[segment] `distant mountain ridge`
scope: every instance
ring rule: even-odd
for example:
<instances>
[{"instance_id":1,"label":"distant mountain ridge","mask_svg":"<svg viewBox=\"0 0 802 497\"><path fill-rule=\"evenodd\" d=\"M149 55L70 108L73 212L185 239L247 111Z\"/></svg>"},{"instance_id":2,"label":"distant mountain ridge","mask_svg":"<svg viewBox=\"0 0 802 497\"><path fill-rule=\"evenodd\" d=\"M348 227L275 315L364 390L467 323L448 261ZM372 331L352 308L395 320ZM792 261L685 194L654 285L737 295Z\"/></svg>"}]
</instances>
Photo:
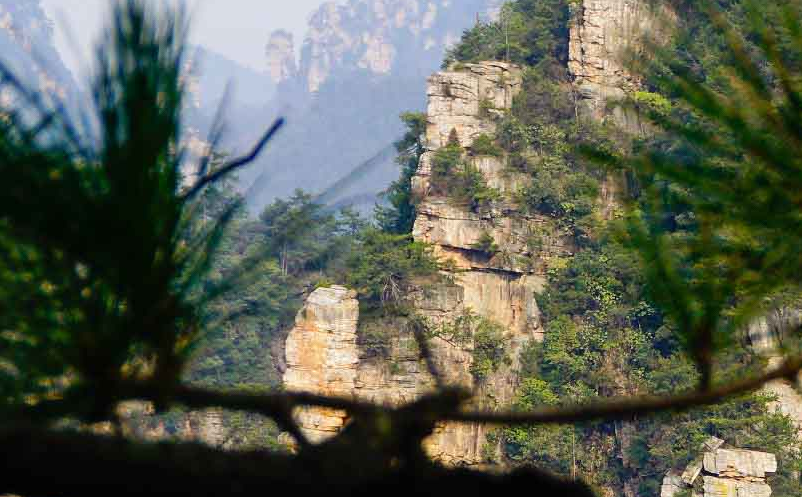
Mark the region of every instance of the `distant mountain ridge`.
<instances>
[{"instance_id":1,"label":"distant mountain ridge","mask_svg":"<svg viewBox=\"0 0 802 497\"><path fill-rule=\"evenodd\" d=\"M282 31L271 34L266 55L270 72L278 86L277 96L261 117L263 127L271 117L283 113L288 119L287 127L257 164L242 175L246 187L253 185L248 193L255 211L275 198L289 195L297 187L316 193L323 192L363 164L380 156L403 133L399 116L403 111L425 109L425 79L440 66L446 48L457 41L464 30L472 26L478 18L487 19L499 8L500 0L350 0L346 2L325 2L311 16L299 60L295 60L294 41L289 33ZM327 196L336 204L355 198L363 211L370 209L378 193L397 177L397 169L391 158L372 168L362 177L348 183L341 193ZM237 136L236 147L241 148L256 138L256 129L237 131L232 130Z\"/></svg>"}]
</instances>

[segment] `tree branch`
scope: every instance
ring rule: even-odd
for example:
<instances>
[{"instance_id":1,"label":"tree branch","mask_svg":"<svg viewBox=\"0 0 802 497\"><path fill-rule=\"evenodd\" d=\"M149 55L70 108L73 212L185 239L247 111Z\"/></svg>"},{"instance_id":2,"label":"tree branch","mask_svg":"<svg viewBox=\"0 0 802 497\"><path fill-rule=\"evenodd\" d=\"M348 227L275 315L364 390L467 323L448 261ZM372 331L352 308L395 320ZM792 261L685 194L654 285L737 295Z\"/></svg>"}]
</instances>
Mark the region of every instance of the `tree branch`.
<instances>
[{"instance_id":1,"label":"tree branch","mask_svg":"<svg viewBox=\"0 0 802 497\"><path fill-rule=\"evenodd\" d=\"M788 359L781 367L760 376L715 387L705 391L695 390L682 394L666 396L644 396L610 400L606 402L596 402L584 405L567 406L541 409L529 412L517 413L495 413L455 412L444 417L445 421L484 423L504 425L539 424L566 424L599 420L621 420L664 412L673 412L684 411L698 407L715 404L730 397L754 391L770 381L786 379L794 381L802 369L802 358Z\"/></svg>"},{"instance_id":2,"label":"tree branch","mask_svg":"<svg viewBox=\"0 0 802 497\"><path fill-rule=\"evenodd\" d=\"M11 493L34 497L50 497L54 495L112 495L116 497L140 497L144 495L191 495L198 497L278 495L285 487L294 493L331 496L348 495L376 495L391 488L406 495L431 495L434 490L443 489L451 493L473 495L479 490L486 492L519 488L537 489L536 495L543 497L562 496L592 497L592 493L583 483L567 481L533 469L521 470L505 476L494 475L460 469L447 469L437 465L389 467L375 471L364 471L360 466L349 466L346 461L353 455L323 451L307 456L293 456L264 452L225 452L198 444L182 443L145 444L85 433L58 432L29 426L10 426L0 427L0 446L4 447L0 460L0 493Z\"/></svg>"},{"instance_id":3,"label":"tree branch","mask_svg":"<svg viewBox=\"0 0 802 497\"><path fill-rule=\"evenodd\" d=\"M219 169L203 177L187 192L181 197L183 201L190 199L200 192L203 188L236 170L247 165L257 158L267 144L281 128L285 122L284 118L279 118L262 137L249 154L236 159L227 163Z\"/></svg>"},{"instance_id":4,"label":"tree branch","mask_svg":"<svg viewBox=\"0 0 802 497\"><path fill-rule=\"evenodd\" d=\"M694 390L686 393L664 396L645 396L624 398L571 406L562 406L519 413L503 413L467 412L456 409L439 413L406 411L406 415L436 416L445 421L503 424L566 424L598 420L621 420L664 412L677 412L713 404L730 397L754 391L770 381L785 379L793 381L802 369L802 358L791 358L779 367L759 376L718 386L706 391ZM268 395L215 391L186 386L169 391L165 391L147 383L134 383L122 387L119 391L123 398L162 401L166 398L191 408L199 409L215 407L254 412L273 418L281 417L296 407L307 406L325 407L347 411L353 415L371 416L392 413L390 408L346 398L340 398L304 393L283 393ZM465 397L467 393L459 389L446 389L432 397Z\"/></svg>"}]
</instances>

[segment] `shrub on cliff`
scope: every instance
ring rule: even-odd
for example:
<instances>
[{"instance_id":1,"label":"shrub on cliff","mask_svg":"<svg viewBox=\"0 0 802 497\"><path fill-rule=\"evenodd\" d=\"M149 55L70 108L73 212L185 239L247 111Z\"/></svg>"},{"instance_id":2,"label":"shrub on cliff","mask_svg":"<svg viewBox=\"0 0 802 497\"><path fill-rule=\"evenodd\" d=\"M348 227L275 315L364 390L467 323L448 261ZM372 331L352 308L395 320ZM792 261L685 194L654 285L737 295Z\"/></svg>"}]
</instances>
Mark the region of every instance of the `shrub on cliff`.
<instances>
[{"instance_id":1,"label":"shrub on cliff","mask_svg":"<svg viewBox=\"0 0 802 497\"><path fill-rule=\"evenodd\" d=\"M456 62L476 62L486 60L507 60L515 63L533 65L544 59L563 61L567 60L568 50L568 23L570 16L570 0L519 0L504 4L496 21L478 23L472 28L464 32L460 42L448 51L443 63L444 69Z\"/></svg>"}]
</instances>

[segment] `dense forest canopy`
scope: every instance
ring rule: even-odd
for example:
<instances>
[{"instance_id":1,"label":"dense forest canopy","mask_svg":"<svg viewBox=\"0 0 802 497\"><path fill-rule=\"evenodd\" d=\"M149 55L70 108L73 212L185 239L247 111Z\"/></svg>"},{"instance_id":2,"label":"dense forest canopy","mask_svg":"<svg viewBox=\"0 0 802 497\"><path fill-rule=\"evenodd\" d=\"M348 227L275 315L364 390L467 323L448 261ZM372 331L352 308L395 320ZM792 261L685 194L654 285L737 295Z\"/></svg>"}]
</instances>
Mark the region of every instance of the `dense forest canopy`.
<instances>
[{"instance_id":1,"label":"dense forest canopy","mask_svg":"<svg viewBox=\"0 0 802 497\"><path fill-rule=\"evenodd\" d=\"M447 54L443 65L456 71L464 64L486 60L509 60L524 68L523 87L510 112L497 117L497 134L476 139L469 153L504 157L508 169L532 179L514 195L521 208L569 234L575 252L548 267L546 291L537 299L545 325L544 341L525 348L512 416L621 398L699 392L680 413L667 408L651 415L577 416L562 423L501 423L486 443L487 462L531 466L631 495L659 495L662 476L695 458L703 441L713 435L735 446L775 453L781 465L770 481L775 496L802 494L800 435L792 420L773 409L771 395L746 387L716 403L715 388L766 372L766 361L751 349L742 329L754 318L776 306L798 307L801 121L799 62L802 54L798 1L672 2L679 30L669 39L646 44L655 59L631 63L642 78L642 88L620 103L651 122L636 133L621 131L613 120L598 123L580 113L567 66L570 24L579 6L570 0L519 0L506 3L496 21L476 23ZM342 284L357 291L363 316L358 339L371 354L384 355L393 334L407 328L426 336L474 340L472 373L479 381L509 359L502 332L490 321L468 313L450 328L429 329L402 297L415 281L443 278L444 261L412 236L417 206L411 183L425 149L426 115L412 112L400 116L407 132L396 144L400 173L370 220L348 209L332 210L302 191L268 205L257 217L247 216L230 176L182 191L178 143L183 92L178 72L183 55L183 23L158 21L137 2L121 3L93 91L103 131L99 150L88 154L72 140L58 113L41 107L41 122L33 126L10 113L0 124L0 170L8 180L0 189L0 411L10 422L46 428L66 418L70 429L116 418L117 403L135 397L153 401L174 431L183 412L170 407L229 407L227 422L240 428L241 447L278 450L280 430L299 436L288 413L304 401L269 396L280 387L280 343L306 296L317 287ZM453 397L445 396L384 418L395 430L377 445L388 453L367 465L377 471L436 471L418 460L421 440L439 417L458 418ZM488 208L500 195L468 161L467 151L454 139L433 154L430 188L477 213ZM360 461L347 431L327 452L300 451L301 464L332 478L337 472L314 458L335 455ZM612 211L597 199L610 180L621 185L622 198ZM201 169L209 179L237 162L215 154ZM474 248L493 257L500 249L489 234ZM799 354L793 333L783 344L790 358ZM347 404L367 420L376 411ZM25 493L25 482L16 478L10 491ZM372 434L379 421L354 426ZM202 395L235 390L246 397ZM788 361L788 377L800 370Z\"/></svg>"}]
</instances>

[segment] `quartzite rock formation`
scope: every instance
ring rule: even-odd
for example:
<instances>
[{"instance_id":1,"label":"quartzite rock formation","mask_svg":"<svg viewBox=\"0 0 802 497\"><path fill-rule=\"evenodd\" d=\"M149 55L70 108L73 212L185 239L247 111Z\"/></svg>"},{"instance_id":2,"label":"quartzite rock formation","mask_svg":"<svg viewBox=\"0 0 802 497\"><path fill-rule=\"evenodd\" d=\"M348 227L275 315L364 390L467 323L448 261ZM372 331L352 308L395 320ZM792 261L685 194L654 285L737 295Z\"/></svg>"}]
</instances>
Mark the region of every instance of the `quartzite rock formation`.
<instances>
[{"instance_id":1,"label":"quartzite rock formation","mask_svg":"<svg viewBox=\"0 0 802 497\"><path fill-rule=\"evenodd\" d=\"M491 408L510 404L516 386L519 350L528 342L542 338L541 316L534 296L545 287L545 270L551 258L571 255L564 238L547 218L522 214L509 195L527 179L507 171L502 157L466 156L501 193L501 200L478 212L435 193L429 188L430 157L454 131L468 151L475 137L496 132L492 115L508 110L521 85L520 69L505 63L486 62L436 74L429 79L429 110L426 140L428 147L414 181L418 212L413 233L415 239L432 245L438 257L452 260L451 269L443 272L441 281L419 285L405 298L417 314L434 328L453 323L470 312L499 325L503 331L510 361L478 381L471 372L473 343L460 344L438 336L431 339L434 362L446 382L476 391L474 407ZM394 328L386 356L377 356L358 344L358 304L353 293L342 287L318 288L309 298L286 342L287 371L284 378L286 389L341 395L392 405L411 401L432 390L434 381L419 355L414 336L401 321L388 325ZM430 455L448 464L480 464L486 442L486 427L452 424L441 426L426 444ZM320 441L344 425L344 413L319 409L305 409L298 414L300 424L312 441ZM491 235L501 250L493 257L474 247L484 234Z\"/></svg>"},{"instance_id":2,"label":"quartzite rock formation","mask_svg":"<svg viewBox=\"0 0 802 497\"><path fill-rule=\"evenodd\" d=\"M643 38L654 33L655 28L670 14L663 12L659 15L655 14L654 8L648 0L581 0L574 9L570 35L568 68L574 79L576 88L584 106L594 118L601 119L608 113L610 101L620 100L627 94L638 89L640 81L626 69L624 61L628 51L637 51L643 47ZM621 108L612 107L618 124L629 126L635 125L631 121L634 116L625 115Z\"/></svg>"},{"instance_id":3,"label":"quartzite rock formation","mask_svg":"<svg viewBox=\"0 0 802 497\"><path fill-rule=\"evenodd\" d=\"M693 496L706 497L770 497L771 489L766 480L768 474L777 472L777 461L774 454L740 449L723 448L725 442L712 436L703 446L704 454L690 463L682 474L671 472L665 476L661 490L661 497L673 497L679 493L691 489Z\"/></svg>"}]
</instances>

